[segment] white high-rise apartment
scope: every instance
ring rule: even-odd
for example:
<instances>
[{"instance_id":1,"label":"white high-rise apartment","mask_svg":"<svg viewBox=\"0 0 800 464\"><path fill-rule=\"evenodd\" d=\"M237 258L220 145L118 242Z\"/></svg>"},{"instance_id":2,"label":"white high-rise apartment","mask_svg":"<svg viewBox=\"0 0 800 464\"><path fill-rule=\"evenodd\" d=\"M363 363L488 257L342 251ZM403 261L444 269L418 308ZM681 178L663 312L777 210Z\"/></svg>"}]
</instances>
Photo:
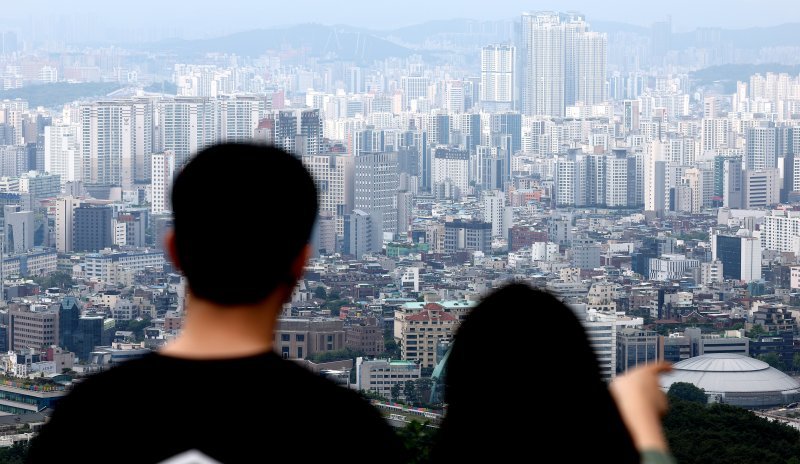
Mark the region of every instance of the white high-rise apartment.
<instances>
[{"instance_id":1,"label":"white high-rise apartment","mask_svg":"<svg viewBox=\"0 0 800 464\"><path fill-rule=\"evenodd\" d=\"M252 141L259 122L266 114L266 105L264 99L252 96L238 96L234 98L222 97L219 100L220 139L227 142L245 142Z\"/></svg>"},{"instance_id":2,"label":"white high-rise apartment","mask_svg":"<svg viewBox=\"0 0 800 464\"><path fill-rule=\"evenodd\" d=\"M509 44L495 44L483 47L481 51L481 67L480 100L482 107L487 111L494 112L507 111L513 109L515 95L514 94L515 83L514 76L514 69L516 57L516 48Z\"/></svg>"},{"instance_id":3,"label":"white high-rise apartment","mask_svg":"<svg viewBox=\"0 0 800 464\"><path fill-rule=\"evenodd\" d=\"M153 214L164 214L170 211L169 199L170 191L170 187L174 178L176 167L176 158L174 153L170 151L161 153L153 154L151 158L151 210Z\"/></svg>"},{"instance_id":4,"label":"white high-rise apartment","mask_svg":"<svg viewBox=\"0 0 800 464\"><path fill-rule=\"evenodd\" d=\"M146 156L152 152L153 110L151 101L146 99L104 101L81 105L80 109L81 123L80 141L82 164L82 179L85 183L108 185L120 185L124 188L131 188L134 182L148 179Z\"/></svg>"},{"instance_id":5,"label":"white high-rise apartment","mask_svg":"<svg viewBox=\"0 0 800 464\"><path fill-rule=\"evenodd\" d=\"M795 244L800 238L800 212L776 210L765 217L763 226L761 230L761 236L762 246L764 250L772 250L782 252L795 252L796 248Z\"/></svg>"},{"instance_id":6,"label":"white high-rise apartment","mask_svg":"<svg viewBox=\"0 0 800 464\"><path fill-rule=\"evenodd\" d=\"M44 156L45 166L45 171L51 174L59 175L62 184L81 180L82 173L79 142L78 135L80 126L77 124L57 124L45 127Z\"/></svg>"},{"instance_id":7,"label":"white high-rise apartment","mask_svg":"<svg viewBox=\"0 0 800 464\"><path fill-rule=\"evenodd\" d=\"M773 169L777 167L778 145L777 129L773 126L768 125L764 126L747 128L746 133L745 169L749 171Z\"/></svg>"},{"instance_id":8,"label":"white high-rise apartment","mask_svg":"<svg viewBox=\"0 0 800 464\"><path fill-rule=\"evenodd\" d=\"M583 15L575 13L560 14L552 12L523 13L521 22L520 71L519 82L522 114L564 117L566 107L581 102L590 106L605 102L608 97L606 80L608 51L606 35L590 31Z\"/></svg>"},{"instance_id":9,"label":"white high-rise apartment","mask_svg":"<svg viewBox=\"0 0 800 464\"><path fill-rule=\"evenodd\" d=\"M628 207L628 161L627 156L613 154L604 156L605 170L604 168L605 178L604 186L605 188L605 195L604 204L608 207Z\"/></svg>"},{"instance_id":10,"label":"white high-rise apartment","mask_svg":"<svg viewBox=\"0 0 800 464\"><path fill-rule=\"evenodd\" d=\"M608 47L607 35L602 33L585 31L577 34L575 56L576 66L574 75L567 73L570 80L576 83L575 101L571 102L570 95L567 95L567 106L581 101L587 106L596 105L608 101L608 87L606 82Z\"/></svg>"},{"instance_id":11,"label":"white high-rise apartment","mask_svg":"<svg viewBox=\"0 0 800 464\"><path fill-rule=\"evenodd\" d=\"M532 14L526 13L522 15L521 27L522 31L520 52L521 56L521 107L524 115L547 115L557 117L563 116L565 109L565 87L566 83L565 66L565 29L557 13L541 12Z\"/></svg>"},{"instance_id":12,"label":"white high-rise apartment","mask_svg":"<svg viewBox=\"0 0 800 464\"><path fill-rule=\"evenodd\" d=\"M340 237L344 235L343 222L344 216L351 213L353 209L354 167L354 157L343 154L323 154L321 155L310 155L302 156L301 160L314 179L317 187L320 213L327 213L335 219L336 233Z\"/></svg>"},{"instance_id":13,"label":"white high-rise apartment","mask_svg":"<svg viewBox=\"0 0 800 464\"><path fill-rule=\"evenodd\" d=\"M160 150L169 151L175 154L177 168L183 166L192 155L219 140L218 121L219 106L216 100L208 98L177 97L173 99L167 99L157 102Z\"/></svg>"}]
</instances>

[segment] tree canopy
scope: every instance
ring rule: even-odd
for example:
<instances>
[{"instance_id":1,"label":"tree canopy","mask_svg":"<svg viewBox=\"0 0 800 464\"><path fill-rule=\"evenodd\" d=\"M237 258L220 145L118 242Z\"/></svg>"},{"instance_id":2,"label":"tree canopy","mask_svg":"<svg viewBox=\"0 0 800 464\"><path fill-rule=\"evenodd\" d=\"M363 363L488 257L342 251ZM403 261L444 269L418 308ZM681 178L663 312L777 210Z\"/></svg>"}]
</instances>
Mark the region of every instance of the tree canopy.
<instances>
[{"instance_id":1,"label":"tree canopy","mask_svg":"<svg viewBox=\"0 0 800 464\"><path fill-rule=\"evenodd\" d=\"M664 420L665 431L672 452L677 461L682 464L696 464L714 462L734 462L743 464L770 463L794 463L793 459L800 455L800 432L787 425L756 416L753 412L725 404L702 405L696 402L682 400L675 396L670 396L670 409Z\"/></svg>"},{"instance_id":2,"label":"tree canopy","mask_svg":"<svg viewBox=\"0 0 800 464\"><path fill-rule=\"evenodd\" d=\"M684 382L676 382L671 385L667 394L671 400L681 400L705 405L708 401L704 390L690 383Z\"/></svg>"}]
</instances>

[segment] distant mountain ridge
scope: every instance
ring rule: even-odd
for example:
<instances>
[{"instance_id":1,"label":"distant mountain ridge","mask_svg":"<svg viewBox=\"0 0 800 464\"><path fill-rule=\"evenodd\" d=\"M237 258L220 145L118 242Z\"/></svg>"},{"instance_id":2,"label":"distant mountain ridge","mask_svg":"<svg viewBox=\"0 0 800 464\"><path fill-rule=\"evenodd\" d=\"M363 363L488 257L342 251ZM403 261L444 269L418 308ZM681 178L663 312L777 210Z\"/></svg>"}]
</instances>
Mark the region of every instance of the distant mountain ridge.
<instances>
[{"instance_id":1,"label":"distant mountain ridge","mask_svg":"<svg viewBox=\"0 0 800 464\"><path fill-rule=\"evenodd\" d=\"M334 58L347 61L370 61L384 58L388 56L403 57L413 54L413 50L361 31L340 26L329 26L318 24L303 24L284 28L250 30L216 38L195 40L171 39L143 45L150 50L169 51L182 54L199 54L215 52L224 53L233 53L243 56L260 56L270 50L306 48L312 56Z\"/></svg>"},{"instance_id":2,"label":"distant mountain ridge","mask_svg":"<svg viewBox=\"0 0 800 464\"><path fill-rule=\"evenodd\" d=\"M244 56L260 56L269 50L305 48L311 56L366 63L390 57L405 57L421 51L416 49L427 41L443 35L475 33L500 40L507 40L513 37L512 21L486 21L470 19L453 19L432 21L388 30L375 30L345 25L332 26L313 23L286 27L245 31L215 38L190 40L176 39L166 40L139 46L156 51L169 51L181 54L200 54L213 52L232 53ZM673 34L672 49L682 49L704 45L709 39L709 30L717 31L719 39L716 43L722 45L731 45L736 48L755 49L765 47L800 46L800 23L789 23L771 27L761 27L736 30L712 28ZM610 33L621 32L650 36L650 28L612 21L590 21L593 30Z\"/></svg>"}]
</instances>

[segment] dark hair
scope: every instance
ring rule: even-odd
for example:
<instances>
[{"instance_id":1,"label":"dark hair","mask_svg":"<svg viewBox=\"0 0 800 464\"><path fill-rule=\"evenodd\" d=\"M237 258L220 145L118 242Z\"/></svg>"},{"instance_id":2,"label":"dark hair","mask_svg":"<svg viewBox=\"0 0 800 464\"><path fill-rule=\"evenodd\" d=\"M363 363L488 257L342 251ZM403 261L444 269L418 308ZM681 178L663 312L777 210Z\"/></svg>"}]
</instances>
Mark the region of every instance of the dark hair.
<instances>
[{"instance_id":1,"label":"dark hair","mask_svg":"<svg viewBox=\"0 0 800 464\"><path fill-rule=\"evenodd\" d=\"M572 311L551 295L522 284L512 284L490 294L467 315L457 332L447 359L444 373L447 410L434 451L434 462L475 462L478 456L490 456L496 462L517 461L519 456L529 456L528 461L537 461L549 451L561 462L595 462L638 463L639 455L605 384L601 379L599 365L582 325Z\"/></svg>"},{"instance_id":2,"label":"dark hair","mask_svg":"<svg viewBox=\"0 0 800 464\"><path fill-rule=\"evenodd\" d=\"M312 178L300 160L275 147L240 143L223 143L206 148L188 162L174 180L171 195L178 264L186 277L193 295L223 305L252 304L263 300L282 283L294 284L290 268L309 240L318 211L317 191Z\"/></svg>"}]
</instances>

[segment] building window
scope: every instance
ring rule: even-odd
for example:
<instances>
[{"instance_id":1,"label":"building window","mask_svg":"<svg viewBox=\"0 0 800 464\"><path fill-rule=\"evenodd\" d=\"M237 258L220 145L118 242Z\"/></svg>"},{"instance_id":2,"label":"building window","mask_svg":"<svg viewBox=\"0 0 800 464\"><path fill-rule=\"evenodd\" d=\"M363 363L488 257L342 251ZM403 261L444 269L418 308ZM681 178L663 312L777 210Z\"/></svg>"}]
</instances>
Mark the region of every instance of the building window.
<instances>
[{"instance_id":1,"label":"building window","mask_svg":"<svg viewBox=\"0 0 800 464\"><path fill-rule=\"evenodd\" d=\"M282 353L282 358L287 359L288 359L290 354L289 351L289 347L282 347L282 350L281 355Z\"/></svg>"},{"instance_id":2,"label":"building window","mask_svg":"<svg viewBox=\"0 0 800 464\"><path fill-rule=\"evenodd\" d=\"M281 341L287 342L290 341L290 334L281 334Z\"/></svg>"},{"instance_id":3,"label":"building window","mask_svg":"<svg viewBox=\"0 0 800 464\"><path fill-rule=\"evenodd\" d=\"M296 334L295 339L298 342L304 342L305 339L304 334Z\"/></svg>"}]
</instances>

